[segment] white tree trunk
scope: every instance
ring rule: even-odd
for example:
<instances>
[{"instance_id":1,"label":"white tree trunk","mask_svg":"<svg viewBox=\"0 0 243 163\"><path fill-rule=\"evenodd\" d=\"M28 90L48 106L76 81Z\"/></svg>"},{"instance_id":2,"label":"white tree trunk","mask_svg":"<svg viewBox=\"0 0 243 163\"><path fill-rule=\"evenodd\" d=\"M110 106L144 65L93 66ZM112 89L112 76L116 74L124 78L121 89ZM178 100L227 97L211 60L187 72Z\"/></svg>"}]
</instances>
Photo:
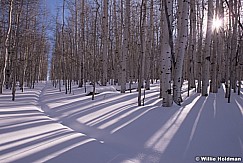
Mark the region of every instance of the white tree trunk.
<instances>
[{"instance_id":1,"label":"white tree trunk","mask_svg":"<svg viewBox=\"0 0 243 163\"><path fill-rule=\"evenodd\" d=\"M214 31L213 38L213 43L212 41L213 47L211 55L211 77L210 88L210 92L215 93L217 93L218 89L217 84L217 54L218 56L217 51L218 44L217 35L219 34L215 33L218 31Z\"/></svg>"},{"instance_id":2,"label":"white tree trunk","mask_svg":"<svg viewBox=\"0 0 243 163\"><path fill-rule=\"evenodd\" d=\"M101 80L102 85L106 85L107 83L107 69L108 61L107 63L108 55L108 3L109 5L108 0L104 0L104 7L103 24L103 37L102 35L103 41L103 65L102 78L102 82Z\"/></svg>"},{"instance_id":3,"label":"white tree trunk","mask_svg":"<svg viewBox=\"0 0 243 163\"><path fill-rule=\"evenodd\" d=\"M218 52L219 52L218 47L219 43L218 37L219 39L219 29L213 29L213 38L212 42L213 46L211 56L211 77L210 88L210 92L215 93L219 92L218 91L218 70L217 72L218 66L218 62L217 62L220 55ZM219 0L216 0L216 6L215 10L214 19L218 19L219 17Z\"/></svg>"},{"instance_id":4,"label":"white tree trunk","mask_svg":"<svg viewBox=\"0 0 243 163\"><path fill-rule=\"evenodd\" d=\"M188 67L189 65L188 78L188 93L191 88L195 88L195 69L194 65L195 61L196 43L196 13L195 4L195 0L191 0L190 7L190 32L189 43L188 52L189 62Z\"/></svg>"},{"instance_id":5,"label":"white tree trunk","mask_svg":"<svg viewBox=\"0 0 243 163\"><path fill-rule=\"evenodd\" d=\"M161 73L162 77L162 87L162 106L167 107L168 107L172 106L173 100L172 100L171 81L171 72L172 67L171 62L171 56L172 56L171 52L171 48L169 42L169 30L171 30L171 28L169 28L171 25L172 19L172 15L173 5L172 0L168 0L167 2L163 1L161 1L162 5L161 16L162 24L161 22L162 34L161 50L162 64L162 69Z\"/></svg>"},{"instance_id":6,"label":"white tree trunk","mask_svg":"<svg viewBox=\"0 0 243 163\"><path fill-rule=\"evenodd\" d=\"M188 32L188 25L189 9L189 5L190 1L188 0L186 0L179 4L183 5L183 10L181 15L179 19L181 19L181 24L179 24L180 28L177 44L178 44L177 47L178 50L176 52L176 60L174 76L173 91L173 99L176 104L180 105L181 101L182 103L181 92L182 75L183 63L185 53L185 49L187 44Z\"/></svg>"},{"instance_id":7,"label":"white tree trunk","mask_svg":"<svg viewBox=\"0 0 243 163\"><path fill-rule=\"evenodd\" d=\"M144 78L144 73L145 59L146 41L145 29L146 21L146 8L147 0L142 0L140 15L140 47L139 65L138 68L139 73L138 82L138 106L141 106L142 104L141 95L141 89L143 84Z\"/></svg>"},{"instance_id":8,"label":"white tree trunk","mask_svg":"<svg viewBox=\"0 0 243 163\"><path fill-rule=\"evenodd\" d=\"M202 69L202 96L208 96L209 77L210 57L211 41L212 34L212 30L213 12L213 1L209 0L208 3L208 10L207 27L205 43L203 51L203 64L204 62Z\"/></svg>"},{"instance_id":9,"label":"white tree trunk","mask_svg":"<svg viewBox=\"0 0 243 163\"><path fill-rule=\"evenodd\" d=\"M235 69L236 63L235 65L236 60L235 57L236 59L237 43L237 37L238 29L237 31L238 24L237 1L238 0L234 0L234 2L232 1L230 1L230 7L232 7L232 21L233 31L232 36L230 42L231 40L230 63L230 79L229 90L228 103L230 103L231 93L231 89L234 89L234 92L236 92L236 76L235 78L236 73Z\"/></svg>"},{"instance_id":10,"label":"white tree trunk","mask_svg":"<svg viewBox=\"0 0 243 163\"><path fill-rule=\"evenodd\" d=\"M204 11L204 0L202 0L202 3L201 4L203 9L202 10L201 12L200 9L200 4L197 5L198 19L199 22L198 23L199 38L198 42L197 55L197 79L198 83L197 92L200 93L201 93L201 89L202 73L202 50L203 34L203 27ZM199 20L200 18L200 22Z\"/></svg>"},{"instance_id":11,"label":"white tree trunk","mask_svg":"<svg viewBox=\"0 0 243 163\"><path fill-rule=\"evenodd\" d=\"M114 76L115 80L119 79L117 78L121 79L119 78L120 74L120 61L119 63L120 59L120 43L118 28L117 18L116 11L117 13L116 8L116 0L114 0L113 3L114 7L113 12L114 22L114 26L115 42L115 47L114 66L115 75Z\"/></svg>"},{"instance_id":12,"label":"white tree trunk","mask_svg":"<svg viewBox=\"0 0 243 163\"><path fill-rule=\"evenodd\" d=\"M130 0L126 0L126 6L125 19L124 36L123 45L122 50L123 48L122 59L122 72L121 89L121 93L125 93L126 87L126 81L127 65L127 59L129 48L129 35L130 19Z\"/></svg>"},{"instance_id":13,"label":"white tree trunk","mask_svg":"<svg viewBox=\"0 0 243 163\"><path fill-rule=\"evenodd\" d=\"M5 42L5 52L4 63L2 75L2 81L0 86L2 87L0 89L2 90L0 91L2 94L3 87L5 83L6 67L7 67L8 55L9 51L8 53L9 43L10 35L12 23L12 16L13 4L13 0L10 1L9 10L9 22L8 29Z\"/></svg>"},{"instance_id":14,"label":"white tree trunk","mask_svg":"<svg viewBox=\"0 0 243 163\"><path fill-rule=\"evenodd\" d=\"M153 48L154 42L154 32L153 28L154 24L153 17L153 0L151 0L150 5L150 22L149 33L148 48L149 54L147 55L146 70L147 74L146 72L146 83L145 87L147 91L148 90L150 89L150 80L152 75L151 74L152 67L153 61L152 63L153 50L154 46Z\"/></svg>"},{"instance_id":15,"label":"white tree trunk","mask_svg":"<svg viewBox=\"0 0 243 163\"><path fill-rule=\"evenodd\" d=\"M217 74L218 74L217 76L218 88L220 88L222 80L223 73L225 72L225 67L223 57L225 48L224 43L224 31L222 27L219 32L217 37L218 43L217 53L221 55L218 55L217 63L218 61ZM219 4L219 9L217 9L219 13L219 18L222 22L222 26L223 28L224 26L224 15L223 4L222 0L221 0Z\"/></svg>"}]
</instances>

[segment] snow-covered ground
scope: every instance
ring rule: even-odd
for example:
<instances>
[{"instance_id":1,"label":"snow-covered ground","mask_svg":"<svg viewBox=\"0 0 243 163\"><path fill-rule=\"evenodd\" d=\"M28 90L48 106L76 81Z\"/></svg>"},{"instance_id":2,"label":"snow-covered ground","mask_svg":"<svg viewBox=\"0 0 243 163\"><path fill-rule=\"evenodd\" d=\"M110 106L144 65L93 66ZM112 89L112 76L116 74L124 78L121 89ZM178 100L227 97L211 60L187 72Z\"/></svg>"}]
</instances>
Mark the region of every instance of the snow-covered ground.
<instances>
[{"instance_id":1,"label":"snow-covered ground","mask_svg":"<svg viewBox=\"0 0 243 163\"><path fill-rule=\"evenodd\" d=\"M6 89L0 97L0 163L14 162L24 162L22 163L37 162L72 163L76 162L81 163L180 163L186 163L195 162L198 155L202 160L202 156L221 157L243 157L243 89L240 96L232 93L232 99L229 105L224 97L224 88L220 89L218 94L211 94L207 97L203 97L191 90L191 95L187 99L186 85L183 86L183 95L184 103L180 106L174 105L170 108L165 108L161 107L161 99L158 99L159 93L159 84L152 85L150 91L146 91L145 106L137 107L137 93L135 89L132 93L121 94L110 86L106 88L100 88L101 93L95 96L95 100L91 101L91 96L86 96L83 88L74 87L71 94L65 94L64 91L60 92L49 83L38 83L37 87L33 90L26 88L24 93L17 91L16 101L11 101L11 92Z\"/></svg>"}]
</instances>

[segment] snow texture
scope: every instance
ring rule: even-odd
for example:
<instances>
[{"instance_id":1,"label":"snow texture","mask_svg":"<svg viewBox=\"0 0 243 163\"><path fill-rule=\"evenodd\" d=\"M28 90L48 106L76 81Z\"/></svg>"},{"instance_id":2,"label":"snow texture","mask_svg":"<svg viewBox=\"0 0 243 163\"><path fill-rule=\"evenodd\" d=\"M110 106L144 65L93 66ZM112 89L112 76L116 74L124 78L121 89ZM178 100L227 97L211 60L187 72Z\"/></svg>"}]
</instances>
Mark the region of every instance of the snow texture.
<instances>
[{"instance_id":1,"label":"snow texture","mask_svg":"<svg viewBox=\"0 0 243 163\"><path fill-rule=\"evenodd\" d=\"M85 96L84 88L78 88L75 85L71 94L64 94L65 91L59 92L58 89L52 87L51 83L39 82L35 89L30 89L26 88L24 94L17 90L16 101L11 101L11 94L10 90L4 90L4 94L0 96L0 162L6 163L11 162L21 163L38 162L65 163L168 163L186 163L195 162L196 156L229 157L243 157L243 90L240 96L232 93L232 99L229 105L224 97L224 90L222 86L218 94L211 94L207 97L203 97L191 90L188 98L185 84L182 89L184 101L181 106L174 105L170 108L165 108L161 107L162 102L159 98L159 84L153 84L150 91L146 91L145 106L137 107L137 93L135 89L131 94L128 90L124 95L117 92L115 87L111 86L104 87L100 86L97 90L99 94L95 96L95 100L91 100L91 96Z\"/></svg>"}]
</instances>

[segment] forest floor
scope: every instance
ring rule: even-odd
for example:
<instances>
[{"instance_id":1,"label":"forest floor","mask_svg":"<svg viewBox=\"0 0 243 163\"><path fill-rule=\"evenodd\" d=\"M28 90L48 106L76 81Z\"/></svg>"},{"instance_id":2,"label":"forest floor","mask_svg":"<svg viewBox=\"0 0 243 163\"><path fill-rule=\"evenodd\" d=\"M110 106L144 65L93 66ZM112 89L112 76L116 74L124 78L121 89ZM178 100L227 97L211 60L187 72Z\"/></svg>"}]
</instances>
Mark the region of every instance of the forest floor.
<instances>
[{"instance_id":1,"label":"forest floor","mask_svg":"<svg viewBox=\"0 0 243 163\"><path fill-rule=\"evenodd\" d=\"M35 162L72 163L131 163L187 163L205 161L204 159L211 159L211 162L215 162L232 157L243 157L243 88L240 95L232 94L231 103L227 103L227 99L224 98L224 90L223 85L217 94L211 93L208 97L204 97L192 90L187 98L186 83L183 87L183 92L182 96L184 100L181 106L174 105L170 108L165 108L161 107L161 99L159 99L159 84L153 84L150 91L146 91L145 106L137 107L137 93L135 89L130 93L121 94L110 86L106 88L99 86L100 94L95 95L95 100L91 101L91 96L86 96L84 92L84 88L77 88L75 85L71 94L65 94L65 91L59 92L58 88L53 88L51 83L41 82L37 84L35 89L25 89L24 94L17 90L16 101L11 101L11 94L10 90L4 90L4 94L0 96L0 163L12 162L23 163ZM211 156L207 158L203 156Z\"/></svg>"}]
</instances>

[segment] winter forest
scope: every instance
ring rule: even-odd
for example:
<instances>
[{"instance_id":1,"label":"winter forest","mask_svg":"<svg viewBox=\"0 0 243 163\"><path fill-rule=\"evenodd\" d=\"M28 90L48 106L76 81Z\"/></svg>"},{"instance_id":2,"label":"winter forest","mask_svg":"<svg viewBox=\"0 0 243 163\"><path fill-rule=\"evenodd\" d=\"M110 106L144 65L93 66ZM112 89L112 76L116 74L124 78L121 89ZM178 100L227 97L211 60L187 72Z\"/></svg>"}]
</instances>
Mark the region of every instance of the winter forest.
<instances>
[{"instance_id":1,"label":"winter forest","mask_svg":"<svg viewBox=\"0 0 243 163\"><path fill-rule=\"evenodd\" d=\"M182 103L181 93L181 87L184 80L188 80L188 89L194 89L203 96L207 96L211 92L216 93L223 82L226 89L225 97L230 99L231 89L235 92L241 86L243 60L242 43L243 38L242 11L241 1L237 0L228 1L224 0L209 1L203 0L180 1L170 0L161 1L157 0L127 1L106 0L102 1L92 1L78 0L72 1L64 0L62 6L58 9L56 17L51 19L55 25L54 32L54 44L51 50L47 32L51 25L47 23L48 12L42 1L23 1L12 1L1 1L1 79L0 84L2 93L4 87L12 89L12 100L15 100L16 83L23 90L24 84L33 89L36 82L44 80L49 76L55 86L61 90L61 85L65 84L65 93L71 92L72 82L77 83L79 87L85 87L88 81L94 88L92 99L94 99L96 83L104 86L108 84L114 85L119 84L121 93L131 89L132 83L137 83L138 97L138 106L142 105L142 99L143 89L149 90L151 84L160 80L160 97L163 102L163 106L170 107L174 101L178 105ZM128 89L125 84L129 83Z\"/></svg>"},{"instance_id":2,"label":"winter forest","mask_svg":"<svg viewBox=\"0 0 243 163\"><path fill-rule=\"evenodd\" d=\"M0 0L0 136L0 162L88 162L92 163L115 162L130 163L175 162L202 162L206 161L219 162L241 162L243 155L243 39L243 0L57 0L9 0ZM55 2L54 8L49 7Z\"/></svg>"}]
</instances>

